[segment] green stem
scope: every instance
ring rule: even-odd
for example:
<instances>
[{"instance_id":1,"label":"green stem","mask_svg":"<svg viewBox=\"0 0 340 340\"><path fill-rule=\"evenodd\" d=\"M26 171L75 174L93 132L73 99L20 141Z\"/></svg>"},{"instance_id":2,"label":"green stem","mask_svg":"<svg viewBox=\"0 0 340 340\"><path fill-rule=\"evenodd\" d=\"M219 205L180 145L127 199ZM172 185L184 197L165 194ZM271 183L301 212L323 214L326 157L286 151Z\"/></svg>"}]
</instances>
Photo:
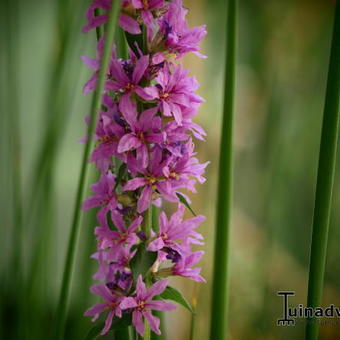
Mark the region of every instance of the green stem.
<instances>
[{"instance_id":1,"label":"green stem","mask_svg":"<svg viewBox=\"0 0 340 340\"><path fill-rule=\"evenodd\" d=\"M159 311L154 311L154 313L153 314L160 319L160 326L161 334L159 335L153 332L151 334L151 340L166 340L167 338L165 331L165 312Z\"/></svg>"},{"instance_id":2,"label":"green stem","mask_svg":"<svg viewBox=\"0 0 340 340\"><path fill-rule=\"evenodd\" d=\"M144 217L144 219L142 229L144 232L148 240L149 238L151 233L152 225L152 206L145 212ZM150 328L146 318L144 320L144 333L143 340L151 340L151 337ZM145 279L147 287L148 286L150 286L151 282L150 283L150 279L147 274Z\"/></svg>"},{"instance_id":3,"label":"green stem","mask_svg":"<svg viewBox=\"0 0 340 340\"><path fill-rule=\"evenodd\" d=\"M97 87L93 97L91 112L91 118L87 132L88 140L85 144L81 170L76 198L72 224L65 263L62 283L57 311L56 328L54 339L63 339L66 319L67 307L70 291L70 286L74 264L80 225L80 218L81 206L83 199L88 168L88 161L93 142L92 136L96 125L96 118L101 106L102 96L103 91L113 43L120 3L119 1L113 1L107 28L103 57L101 61L101 65Z\"/></svg>"},{"instance_id":4,"label":"green stem","mask_svg":"<svg viewBox=\"0 0 340 340\"><path fill-rule=\"evenodd\" d=\"M101 26L97 26L96 29L96 36L98 42L103 35L103 27ZM95 16L99 16L100 15L98 7L94 12Z\"/></svg>"},{"instance_id":5,"label":"green stem","mask_svg":"<svg viewBox=\"0 0 340 340\"><path fill-rule=\"evenodd\" d=\"M22 314L25 296L22 290L22 285L24 281L24 270L22 253L23 243L23 210L21 146L21 118L18 79L20 72L20 64L19 60L20 52L20 40L19 14L20 5L17 0L5 0L5 15L4 15L6 38L5 40L6 46L4 50L6 58L7 84L7 110L9 138L10 160L11 197L12 229L11 263L8 265L9 271L8 282L6 279L6 286L7 292L13 299L11 302L14 306L12 313L16 316L18 328L13 329L12 336L24 339L25 333L22 326L26 317Z\"/></svg>"},{"instance_id":6,"label":"green stem","mask_svg":"<svg viewBox=\"0 0 340 340\"><path fill-rule=\"evenodd\" d=\"M192 303L193 311L191 314L190 332L189 340L190 338L190 340L194 340L196 323L196 306L193 304Z\"/></svg>"},{"instance_id":7,"label":"green stem","mask_svg":"<svg viewBox=\"0 0 340 340\"><path fill-rule=\"evenodd\" d=\"M19 53L16 51L18 43L18 2L13 1L5 1L7 14L5 15L8 32L6 41L7 45L5 49L7 53L7 71L8 107L10 147L11 151L11 173L13 201L13 206L12 210L13 216L13 230L16 230L13 234L13 263L11 267L14 270L12 280L20 283L22 271L22 264L23 226L23 217L22 213L23 209L22 200L22 186L21 163L21 142L20 119L20 110L18 96L18 74L20 71L18 68L19 61L18 60Z\"/></svg>"},{"instance_id":8,"label":"green stem","mask_svg":"<svg viewBox=\"0 0 340 340\"><path fill-rule=\"evenodd\" d=\"M152 225L152 207L151 207L146 211L145 211L143 224L142 227L143 232L145 233L147 238L149 238L151 233Z\"/></svg>"},{"instance_id":9,"label":"green stem","mask_svg":"<svg viewBox=\"0 0 340 340\"><path fill-rule=\"evenodd\" d=\"M329 225L332 197L332 192L336 159L339 119L340 68L340 1L338 0L336 6L330 57L323 118L320 148L317 180L313 222L308 291L308 307L317 307L321 305L324 280ZM309 340L317 340L319 331L319 323L315 320L309 319L306 326L306 334L305 338Z\"/></svg>"},{"instance_id":10,"label":"green stem","mask_svg":"<svg viewBox=\"0 0 340 340\"><path fill-rule=\"evenodd\" d=\"M215 237L215 244L212 297L210 336L210 340L223 340L227 338L227 318L228 296L228 288L229 284L228 275L229 241L230 218L232 201L232 170L233 164L232 160L233 156L232 144L233 130L233 120L235 81L236 47L237 0L227 0L226 45L225 73L224 94L224 99L222 133L220 145L219 174L218 183L216 228Z\"/></svg>"},{"instance_id":11,"label":"green stem","mask_svg":"<svg viewBox=\"0 0 340 340\"><path fill-rule=\"evenodd\" d=\"M152 208L152 227L155 232L158 232L159 230L159 217L160 209L157 207L153 205Z\"/></svg>"},{"instance_id":12,"label":"green stem","mask_svg":"<svg viewBox=\"0 0 340 340\"><path fill-rule=\"evenodd\" d=\"M124 59L128 59L128 48L125 36L124 30L120 27L119 26L116 33L117 37L117 51L118 57Z\"/></svg>"},{"instance_id":13,"label":"green stem","mask_svg":"<svg viewBox=\"0 0 340 340\"><path fill-rule=\"evenodd\" d=\"M143 340L151 340L151 331L148 323L145 317L144 324L144 333Z\"/></svg>"}]
</instances>

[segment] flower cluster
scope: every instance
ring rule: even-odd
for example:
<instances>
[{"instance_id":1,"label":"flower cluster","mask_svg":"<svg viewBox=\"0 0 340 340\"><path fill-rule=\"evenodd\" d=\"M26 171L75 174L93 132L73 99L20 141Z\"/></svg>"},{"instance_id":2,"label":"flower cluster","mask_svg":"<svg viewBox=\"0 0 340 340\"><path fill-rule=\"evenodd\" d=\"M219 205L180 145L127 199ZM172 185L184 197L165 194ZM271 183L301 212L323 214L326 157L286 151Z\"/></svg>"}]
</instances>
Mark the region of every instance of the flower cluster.
<instances>
[{"instance_id":1,"label":"flower cluster","mask_svg":"<svg viewBox=\"0 0 340 340\"><path fill-rule=\"evenodd\" d=\"M181 190L188 190L195 193L195 184L205 182L203 175L208 163L199 163L194 150L194 138L204 140L205 131L191 120L204 100L194 92L198 89L198 82L179 64L178 59L190 51L204 58L198 51L200 42L206 33L204 26L189 28L186 19L187 11L180 0L122 0L118 23L126 33L129 44L129 57L124 60L118 58L115 45L113 47L103 97L96 128L96 145L90 159L101 173L99 182L92 186L92 195L84 202L83 209L98 208L98 225L95 229L98 250L91 256L98 261L99 267L93 278L102 282L91 287L92 292L102 297L104 302L88 309L85 314L97 319L102 311L107 313L103 335L109 330L113 319L127 315L132 317L132 322L139 334L144 335L144 319L155 333L160 334L159 320L152 314L151 310L172 310L174 305L162 300L162 294L167 288L167 277L177 275L197 281L204 281L196 265L204 252L191 249L193 244L202 244L202 236L195 230L204 220L203 216L184 219L185 205L190 200ZM86 13L88 24L82 31L86 32L106 23L112 0L94 0ZM84 93L89 93L96 89L105 36L97 42L97 58L83 57L83 62L95 71L84 87ZM152 210L161 209L163 200L175 203L178 210L169 218L162 210L157 218L152 218Z\"/></svg>"}]
</instances>

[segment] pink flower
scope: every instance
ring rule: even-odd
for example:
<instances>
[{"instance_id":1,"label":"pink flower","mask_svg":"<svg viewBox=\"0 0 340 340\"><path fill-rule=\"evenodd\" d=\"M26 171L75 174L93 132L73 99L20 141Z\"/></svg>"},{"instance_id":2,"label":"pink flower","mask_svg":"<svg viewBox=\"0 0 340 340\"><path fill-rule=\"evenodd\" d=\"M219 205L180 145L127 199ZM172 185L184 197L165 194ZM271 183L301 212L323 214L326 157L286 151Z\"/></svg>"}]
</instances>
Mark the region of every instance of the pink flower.
<instances>
[{"instance_id":1,"label":"pink flower","mask_svg":"<svg viewBox=\"0 0 340 340\"><path fill-rule=\"evenodd\" d=\"M120 138L125 135L125 122L120 118L120 114L118 111L117 106L113 104L114 106L107 112L102 111L100 114L100 118L97 124L96 132L97 146L93 151L90 160L91 162L95 162L98 169L102 172L106 172L112 164L112 156L118 157L125 161L124 157L118 153L117 149L119 142ZM116 124L118 120L120 124Z\"/></svg>"},{"instance_id":2,"label":"pink flower","mask_svg":"<svg viewBox=\"0 0 340 340\"><path fill-rule=\"evenodd\" d=\"M120 304L120 308L123 310L133 308L132 317L132 322L136 329L138 333L142 336L144 335L144 327L143 318L146 318L150 326L151 330L157 334L161 334L159 327L160 321L157 317L153 316L151 310L166 311L174 310L176 306L167 302L160 300L151 300L156 296L161 294L165 289L168 283L166 280L157 281L154 285L147 289L140 274L138 278L135 297L125 297Z\"/></svg>"},{"instance_id":3,"label":"pink flower","mask_svg":"<svg viewBox=\"0 0 340 340\"><path fill-rule=\"evenodd\" d=\"M172 202L178 202L178 198L174 190L171 185L171 179L164 178L162 171L163 166L161 157L162 157L161 151L159 148L155 148L152 153L148 168L146 169L141 167L137 168L142 176L143 177L136 177L128 181L123 188L124 191L134 191L139 188L143 188L142 189L137 205L137 212L142 213L151 205L152 197L152 193L157 192L165 199Z\"/></svg>"},{"instance_id":4,"label":"pink flower","mask_svg":"<svg viewBox=\"0 0 340 340\"><path fill-rule=\"evenodd\" d=\"M184 253L182 249L181 244L177 241L189 240L190 243L201 244L203 243L198 240L204 239L202 235L194 231L206 218L203 216L197 216L183 221L183 218L185 210L185 206L179 203L178 207L178 211L174 213L171 217L169 222L164 212L161 212L159 219L159 231L153 241L149 244L147 249L150 251L157 251L163 249L164 247L168 248L167 251L172 250L179 253L181 255Z\"/></svg>"},{"instance_id":5,"label":"pink flower","mask_svg":"<svg viewBox=\"0 0 340 340\"><path fill-rule=\"evenodd\" d=\"M93 278L97 280L113 281L116 274L126 272L126 269L129 268L129 263L136 253L136 249L132 251L130 244L124 247L121 243L120 246L116 248L116 252L113 253L111 252L100 250L93 254L91 257L98 260L99 266L98 271L94 274Z\"/></svg>"},{"instance_id":6,"label":"pink flower","mask_svg":"<svg viewBox=\"0 0 340 340\"><path fill-rule=\"evenodd\" d=\"M109 170L106 174L102 174L99 181L95 184L93 184L91 188L94 194L89 197L83 204L83 209L86 210L96 207L101 207L98 213L102 213L105 215L108 210L112 210L116 208L117 204L115 193L114 194L115 176Z\"/></svg>"},{"instance_id":7,"label":"pink flower","mask_svg":"<svg viewBox=\"0 0 340 340\"><path fill-rule=\"evenodd\" d=\"M189 29L185 18L188 10L183 8L182 0L174 0L169 3L168 11L159 20L159 24L164 35L165 42L166 46L170 52L175 53L178 58L189 52L193 52L200 57L205 58L199 51L199 43L205 36L207 32L206 31L205 25Z\"/></svg>"},{"instance_id":8,"label":"pink flower","mask_svg":"<svg viewBox=\"0 0 340 340\"><path fill-rule=\"evenodd\" d=\"M131 94L135 93L143 99L146 100L151 100L155 98L145 91L143 87L139 85L140 82L143 77L146 70L149 65L149 56L143 56L137 60L135 65L132 71L130 69L131 65L126 64L124 68L121 62L115 59L111 59L110 76L115 80L108 80L106 83L106 90L113 91L118 91L124 94L121 100L122 100L121 105L125 105Z\"/></svg>"},{"instance_id":9,"label":"pink flower","mask_svg":"<svg viewBox=\"0 0 340 340\"><path fill-rule=\"evenodd\" d=\"M195 102L199 104L204 100L193 92L199 87L197 81L192 77L187 76L188 72L184 70L181 66L173 66L173 70L171 73L170 67L165 66L164 69L159 72L156 80L158 85L145 89L145 91L158 100L160 109L166 117L173 115L177 124L181 125L183 120L182 109L185 107L191 107Z\"/></svg>"},{"instance_id":10,"label":"pink flower","mask_svg":"<svg viewBox=\"0 0 340 340\"><path fill-rule=\"evenodd\" d=\"M163 166L162 170L165 177L170 180L171 186L175 189L181 188L185 188L196 193L195 186L196 179L201 184L205 182L205 178L203 176L205 169L210 162L203 163L199 163L198 159L194 157L194 144L190 138L186 144L182 144L182 155L180 156L169 157L167 164Z\"/></svg>"},{"instance_id":11,"label":"pink flower","mask_svg":"<svg viewBox=\"0 0 340 340\"><path fill-rule=\"evenodd\" d=\"M131 0L132 4L135 8L140 10L141 16L147 28L148 32L148 39L151 40L154 32L155 26L156 23L152 13L153 10L161 9L164 5L164 0Z\"/></svg>"},{"instance_id":12,"label":"pink flower","mask_svg":"<svg viewBox=\"0 0 340 340\"><path fill-rule=\"evenodd\" d=\"M147 168L149 161L148 148L148 144L155 143L161 143L164 139L164 134L160 132L161 124L160 118L155 116L158 110L157 107L151 108L144 111L138 116L136 105L132 103L129 99L122 99L121 104L121 111L130 128L131 132L124 135L120 140L118 146L118 152L121 153L127 152L132 150L136 150L137 157L136 155L137 162L140 162L142 167Z\"/></svg>"},{"instance_id":13,"label":"pink flower","mask_svg":"<svg viewBox=\"0 0 340 340\"><path fill-rule=\"evenodd\" d=\"M120 306L121 300L122 302L122 297L118 297L113 294L107 286L103 284L93 285L91 288L91 292L102 297L105 302L100 304L97 304L85 311L84 316L93 316L92 322L96 321L101 313L105 311L109 311L106 318L105 325L103 329L100 334L102 335L108 332L112 324L112 320L114 316L121 317L122 313Z\"/></svg>"},{"instance_id":14,"label":"pink flower","mask_svg":"<svg viewBox=\"0 0 340 340\"><path fill-rule=\"evenodd\" d=\"M85 26L82 31L85 33L94 28L104 25L107 21L108 17L107 13L110 11L111 7L112 0L93 0L92 4L86 12L86 16L89 24ZM141 32L140 28L136 20L129 16L125 14L120 14L119 19L119 25L126 31L132 34L140 34ZM101 9L105 11L105 14L100 15L95 17L95 9ZM123 5L122 3L123 8L129 5L129 1L123 0Z\"/></svg>"},{"instance_id":15,"label":"pink flower","mask_svg":"<svg viewBox=\"0 0 340 340\"><path fill-rule=\"evenodd\" d=\"M122 217L120 213L116 210L111 211L111 218L118 231L114 231L105 226L98 227L95 229L95 233L97 236L97 240L99 243L99 249L105 250L109 247L110 251L108 255L110 258L110 253L113 255L117 253L119 248L124 244L131 246L137 243L139 239L138 238L135 232L137 228L142 224L143 218L142 216L137 217L136 219L132 221L129 227L126 227Z\"/></svg>"},{"instance_id":16,"label":"pink flower","mask_svg":"<svg viewBox=\"0 0 340 340\"><path fill-rule=\"evenodd\" d=\"M173 275L176 275L186 277L198 282L205 282L205 280L200 274L201 268L197 267L195 268L191 268L200 260L204 253L203 251L198 251L193 253L192 253L185 256L180 259L175 265L172 269Z\"/></svg>"}]
</instances>

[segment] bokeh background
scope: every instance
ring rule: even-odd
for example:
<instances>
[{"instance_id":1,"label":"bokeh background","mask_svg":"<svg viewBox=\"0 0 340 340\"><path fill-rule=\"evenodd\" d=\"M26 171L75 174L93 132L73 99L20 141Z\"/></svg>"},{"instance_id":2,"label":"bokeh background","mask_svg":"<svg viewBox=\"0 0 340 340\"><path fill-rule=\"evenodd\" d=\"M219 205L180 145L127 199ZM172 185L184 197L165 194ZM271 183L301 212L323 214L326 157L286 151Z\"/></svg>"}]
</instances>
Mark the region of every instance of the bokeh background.
<instances>
[{"instance_id":1,"label":"bokeh background","mask_svg":"<svg viewBox=\"0 0 340 340\"><path fill-rule=\"evenodd\" d=\"M294 327L276 327L276 321L282 314L281 298L275 295L278 290L291 290L296 292L291 305L305 304L311 231L318 153L334 5L332 0L248 0L239 2L239 19L236 110L234 141L235 159L234 198L231 243L230 339L299 339L303 337L304 323L300 322ZM84 12L90 1L16 0L0 0L0 19L0 148L1 152L0 199L0 263L1 339L49 339L51 335L80 167L83 146L79 141L85 134L84 118L89 112L91 97L82 95L82 85L91 73L79 60L82 55L95 56L95 33L81 34L81 28L85 23ZM208 35L201 47L209 59L200 59L193 55L186 57L185 64L201 83L199 92L206 100L197 118L209 134L205 143L197 143L199 159L212 161L207 170L207 181L193 198L193 208L208 217L200 230L206 237L205 256L201 263L207 284L198 284L177 278L172 282L183 291L188 300L197 300L194 340L208 339L215 209L222 102L225 35L225 1L185 0L191 25L207 24ZM83 311L96 300L88 291L96 261L89 258L95 247L93 231L95 221L93 214L86 212L83 217L65 339L83 339L91 325L90 319L82 316ZM323 305L340 305L340 227L340 178L338 160L335 182ZM167 339L188 339L192 321L190 313L178 306L177 311L169 313L166 319ZM321 339L340 339L340 324L321 327ZM97 179L92 167L91 182Z\"/></svg>"}]
</instances>

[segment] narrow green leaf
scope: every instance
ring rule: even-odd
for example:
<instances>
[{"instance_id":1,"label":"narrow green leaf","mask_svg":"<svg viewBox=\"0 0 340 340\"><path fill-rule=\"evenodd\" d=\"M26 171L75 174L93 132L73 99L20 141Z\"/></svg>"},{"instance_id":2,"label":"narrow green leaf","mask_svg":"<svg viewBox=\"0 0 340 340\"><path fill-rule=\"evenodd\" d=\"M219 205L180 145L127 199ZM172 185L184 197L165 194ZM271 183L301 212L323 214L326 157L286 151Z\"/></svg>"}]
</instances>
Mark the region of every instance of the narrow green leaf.
<instances>
[{"instance_id":1,"label":"narrow green leaf","mask_svg":"<svg viewBox=\"0 0 340 340\"><path fill-rule=\"evenodd\" d=\"M172 287L168 286L160 296L163 299L167 300L171 300L181 305L192 313L194 313L194 311L192 307L189 303L182 295L178 290Z\"/></svg>"},{"instance_id":2,"label":"narrow green leaf","mask_svg":"<svg viewBox=\"0 0 340 340\"><path fill-rule=\"evenodd\" d=\"M195 212L193 210L190 205L187 201L186 199L182 194L178 193L177 194L178 199L179 197L180 202L186 206L194 216L197 216Z\"/></svg>"},{"instance_id":3,"label":"narrow green leaf","mask_svg":"<svg viewBox=\"0 0 340 340\"><path fill-rule=\"evenodd\" d=\"M126 172L126 167L127 169L126 163L122 163L120 167L119 166L118 174L116 179L115 190L120 183L123 177Z\"/></svg>"},{"instance_id":4,"label":"narrow green leaf","mask_svg":"<svg viewBox=\"0 0 340 340\"><path fill-rule=\"evenodd\" d=\"M116 39L117 41L117 51L118 57L124 59L128 59L128 46L124 32L126 32L120 27L119 26L116 33L117 37Z\"/></svg>"},{"instance_id":5,"label":"narrow green leaf","mask_svg":"<svg viewBox=\"0 0 340 340\"><path fill-rule=\"evenodd\" d=\"M132 272L134 280L136 281L139 274L140 274L144 277L147 272L157 259L157 252L151 252L146 250L144 243L138 246L137 255L139 256L134 256L130 262L130 265Z\"/></svg>"},{"instance_id":6,"label":"narrow green leaf","mask_svg":"<svg viewBox=\"0 0 340 340\"><path fill-rule=\"evenodd\" d=\"M321 306L323 290L329 226L336 159L339 124L339 106L340 84L340 1L336 1L336 6L328 74L326 94L324 108L320 149L316 190L314 210L313 223L308 290L308 297L307 302L308 306L313 308ZM306 324L306 340L314 340L318 339L319 329L319 322L310 318Z\"/></svg>"},{"instance_id":7,"label":"narrow green leaf","mask_svg":"<svg viewBox=\"0 0 340 340\"><path fill-rule=\"evenodd\" d=\"M134 53L138 56L140 55L140 53L137 48L138 45L141 51L143 47L143 34L134 35L127 32L125 32L126 39L129 46ZM136 47L136 42L137 44L137 46Z\"/></svg>"},{"instance_id":8,"label":"narrow green leaf","mask_svg":"<svg viewBox=\"0 0 340 340\"><path fill-rule=\"evenodd\" d=\"M98 322L93 326L91 327L84 339L85 340L91 340L96 339L99 335L101 331L104 327L105 326L105 322Z\"/></svg>"}]
</instances>

